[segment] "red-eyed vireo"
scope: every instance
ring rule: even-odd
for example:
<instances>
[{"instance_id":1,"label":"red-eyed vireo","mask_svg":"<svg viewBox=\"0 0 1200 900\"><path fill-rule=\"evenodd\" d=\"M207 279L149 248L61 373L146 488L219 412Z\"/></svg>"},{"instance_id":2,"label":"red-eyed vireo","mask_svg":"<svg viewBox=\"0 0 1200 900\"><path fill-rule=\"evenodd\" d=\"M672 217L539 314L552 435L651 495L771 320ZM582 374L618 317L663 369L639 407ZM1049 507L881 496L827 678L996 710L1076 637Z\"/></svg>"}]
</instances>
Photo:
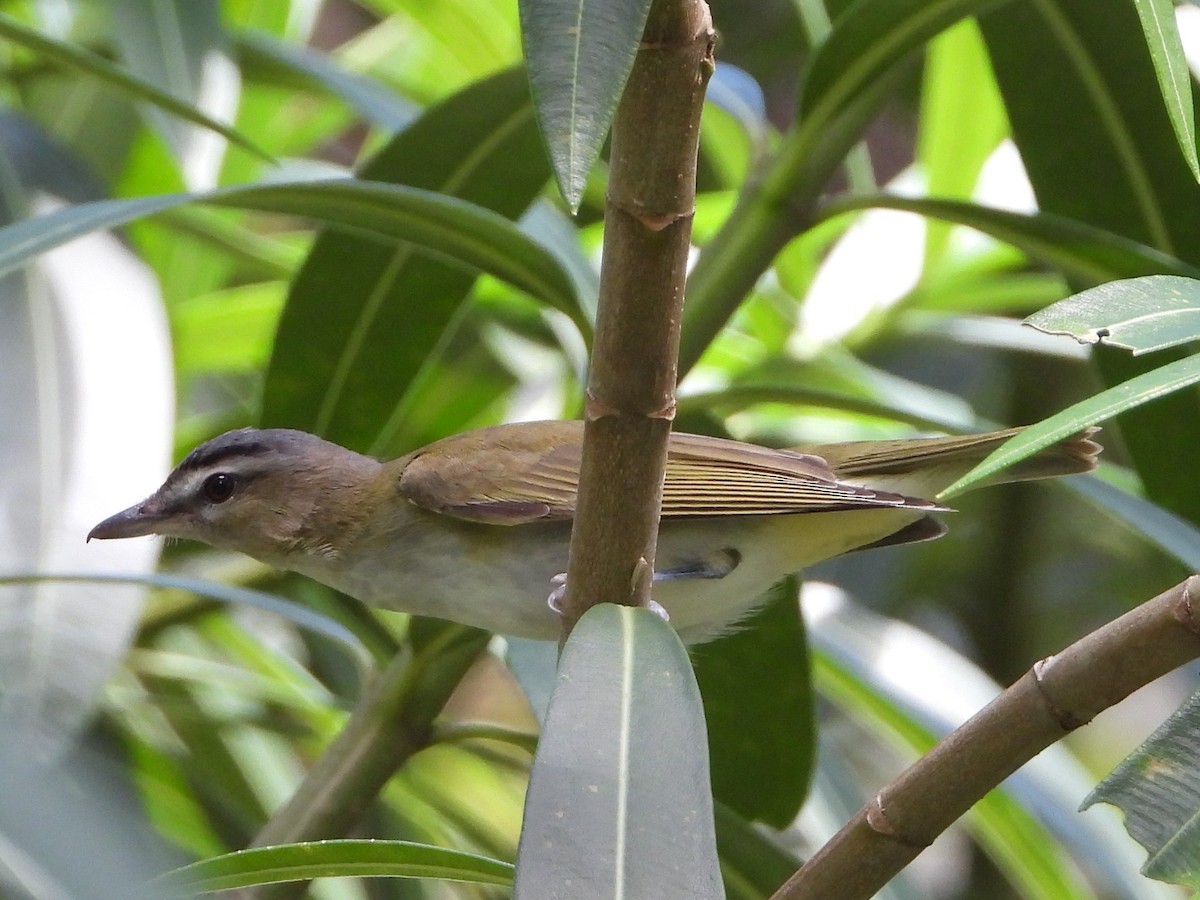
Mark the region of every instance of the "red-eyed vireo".
<instances>
[{"instance_id":1,"label":"red-eyed vireo","mask_svg":"<svg viewBox=\"0 0 1200 900\"><path fill-rule=\"evenodd\" d=\"M88 538L122 538L153 534L192 539L247 554L280 569L293 570L377 606L448 619L507 634L547 639L559 637L559 617L546 601L553 577L567 570L568 542L576 496L582 434L580 422L541 422L498 426L447 438L390 462L381 462L300 431L240 429L212 439L189 454L151 497L97 524ZM772 583L810 564L857 549L929 539L945 530L931 514L947 509L925 497L934 497L1016 430L983 435L831 444L797 450L777 450L735 441L678 433L671 435L653 594L685 641L713 637L741 618ZM1086 432L1051 447L1002 473L1002 482L1089 472L1100 450Z\"/></svg>"}]
</instances>

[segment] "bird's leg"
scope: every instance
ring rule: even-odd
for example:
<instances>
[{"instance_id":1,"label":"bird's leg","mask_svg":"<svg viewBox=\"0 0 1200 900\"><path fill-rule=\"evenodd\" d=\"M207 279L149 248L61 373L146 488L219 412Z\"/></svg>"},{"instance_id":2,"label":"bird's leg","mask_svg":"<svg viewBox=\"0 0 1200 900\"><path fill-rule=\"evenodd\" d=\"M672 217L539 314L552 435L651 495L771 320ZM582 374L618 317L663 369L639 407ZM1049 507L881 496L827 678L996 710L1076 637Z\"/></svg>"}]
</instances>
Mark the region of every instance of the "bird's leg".
<instances>
[{"instance_id":1,"label":"bird's leg","mask_svg":"<svg viewBox=\"0 0 1200 900\"><path fill-rule=\"evenodd\" d=\"M658 570L654 574L654 582L660 582L688 579L718 579L726 577L740 564L741 554L732 548L728 548L713 553L706 557L684 563L669 569Z\"/></svg>"},{"instance_id":2,"label":"bird's leg","mask_svg":"<svg viewBox=\"0 0 1200 900\"><path fill-rule=\"evenodd\" d=\"M667 569L655 571L652 578L653 583L687 579L719 579L729 575L740 563L742 555L731 547L716 552L706 557ZM563 613L561 605L566 593L567 573L558 573L551 578L552 590L547 601L550 608L561 617ZM669 621L669 615L664 607L651 598L646 607L665 621ZM634 584L643 574L644 560L640 560L633 577Z\"/></svg>"}]
</instances>

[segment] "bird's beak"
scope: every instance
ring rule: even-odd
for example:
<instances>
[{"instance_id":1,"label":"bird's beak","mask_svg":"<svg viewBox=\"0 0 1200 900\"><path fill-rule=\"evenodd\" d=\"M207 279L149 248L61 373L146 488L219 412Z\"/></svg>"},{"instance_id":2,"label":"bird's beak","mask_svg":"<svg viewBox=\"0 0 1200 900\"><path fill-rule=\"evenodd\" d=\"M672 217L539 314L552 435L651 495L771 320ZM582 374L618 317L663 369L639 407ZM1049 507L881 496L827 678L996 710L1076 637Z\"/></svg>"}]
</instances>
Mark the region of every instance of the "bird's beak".
<instances>
[{"instance_id":1,"label":"bird's beak","mask_svg":"<svg viewBox=\"0 0 1200 900\"><path fill-rule=\"evenodd\" d=\"M108 539L125 538L149 535L158 533L158 526L168 518L167 513L151 498L113 515L96 525L89 533L87 539Z\"/></svg>"}]
</instances>

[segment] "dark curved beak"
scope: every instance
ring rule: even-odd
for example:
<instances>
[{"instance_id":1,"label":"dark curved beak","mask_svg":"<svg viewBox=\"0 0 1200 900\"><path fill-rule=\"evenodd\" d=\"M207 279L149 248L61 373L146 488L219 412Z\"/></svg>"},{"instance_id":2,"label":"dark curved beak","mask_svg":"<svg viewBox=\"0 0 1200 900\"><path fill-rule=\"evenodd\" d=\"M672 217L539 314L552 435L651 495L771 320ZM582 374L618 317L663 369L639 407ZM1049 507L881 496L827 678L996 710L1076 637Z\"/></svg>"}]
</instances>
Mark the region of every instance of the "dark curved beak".
<instances>
[{"instance_id":1,"label":"dark curved beak","mask_svg":"<svg viewBox=\"0 0 1200 900\"><path fill-rule=\"evenodd\" d=\"M149 500L147 500L115 514L99 523L89 533L86 540L126 538L156 534L158 525L168 517L165 513Z\"/></svg>"}]
</instances>

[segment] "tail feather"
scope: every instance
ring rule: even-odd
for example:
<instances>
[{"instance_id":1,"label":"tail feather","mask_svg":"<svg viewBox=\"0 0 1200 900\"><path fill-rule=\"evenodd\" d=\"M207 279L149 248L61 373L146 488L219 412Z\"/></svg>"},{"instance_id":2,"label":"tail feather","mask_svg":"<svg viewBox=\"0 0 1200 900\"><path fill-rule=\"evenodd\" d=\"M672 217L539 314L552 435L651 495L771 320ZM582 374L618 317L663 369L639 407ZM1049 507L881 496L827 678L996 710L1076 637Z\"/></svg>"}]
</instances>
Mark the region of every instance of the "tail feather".
<instances>
[{"instance_id":1,"label":"tail feather","mask_svg":"<svg viewBox=\"0 0 1200 900\"><path fill-rule=\"evenodd\" d=\"M1003 443L1023 430L1019 427L985 434L872 442L850 442L802 448L804 452L822 456L839 478L851 482L907 484L909 475L927 483L926 489L942 489L967 472ZM989 484L1031 480L1084 473L1095 470L1102 446L1092 439L1099 429L1091 427L1044 449L998 474Z\"/></svg>"}]
</instances>

